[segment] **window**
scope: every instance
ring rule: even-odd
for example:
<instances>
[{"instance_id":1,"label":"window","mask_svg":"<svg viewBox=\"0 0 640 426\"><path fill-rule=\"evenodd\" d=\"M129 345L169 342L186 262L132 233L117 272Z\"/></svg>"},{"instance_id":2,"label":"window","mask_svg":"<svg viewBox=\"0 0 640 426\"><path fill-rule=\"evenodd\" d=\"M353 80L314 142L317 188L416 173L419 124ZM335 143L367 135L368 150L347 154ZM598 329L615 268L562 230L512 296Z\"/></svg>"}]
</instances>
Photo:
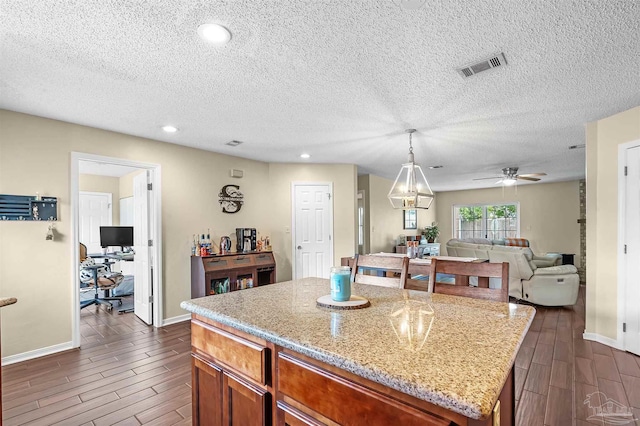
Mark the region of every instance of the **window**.
<instances>
[{"instance_id":1,"label":"window","mask_svg":"<svg viewBox=\"0 0 640 426\"><path fill-rule=\"evenodd\" d=\"M406 229L417 229L417 211L415 210L403 210L403 228Z\"/></svg>"},{"instance_id":2,"label":"window","mask_svg":"<svg viewBox=\"0 0 640 426\"><path fill-rule=\"evenodd\" d=\"M519 221L519 203L508 203L506 204L476 205L457 205L453 207L453 236L460 239L471 238L485 238L491 240L503 239L509 237L514 238L520 236Z\"/></svg>"}]
</instances>

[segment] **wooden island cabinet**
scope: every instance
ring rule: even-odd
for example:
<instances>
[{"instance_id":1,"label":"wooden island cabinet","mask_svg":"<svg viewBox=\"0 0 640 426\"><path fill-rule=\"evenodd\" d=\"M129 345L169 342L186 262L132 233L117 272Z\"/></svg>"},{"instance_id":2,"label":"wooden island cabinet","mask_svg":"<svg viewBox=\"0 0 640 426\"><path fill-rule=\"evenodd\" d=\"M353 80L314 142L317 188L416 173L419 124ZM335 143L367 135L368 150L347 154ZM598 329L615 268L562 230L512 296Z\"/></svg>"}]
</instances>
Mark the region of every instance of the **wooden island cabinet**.
<instances>
[{"instance_id":1,"label":"wooden island cabinet","mask_svg":"<svg viewBox=\"0 0 640 426\"><path fill-rule=\"evenodd\" d=\"M487 425L492 423L471 421L462 416L364 379L337 368L238 331L202 317L194 316L192 320L192 377L193 425L303 425L358 424L383 425L400 424L408 426L429 425ZM511 377L507 389L513 385Z\"/></svg>"},{"instance_id":2,"label":"wooden island cabinet","mask_svg":"<svg viewBox=\"0 0 640 426\"><path fill-rule=\"evenodd\" d=\"M435 425L502 426L514 424L514 385L513 362L535 312L532 307L435 294L424 302L424 292L411 292L409 301L403 290L355 284L353 292L371 300L371 307L354 311L337 311L316 307L315 300L329 291L329 279L308 278L271 285L262 291L237 292L183 302L180 306L191 312L193 425L396 425ZM429 333L418 341L407 341L397 334L393 321L402 320L393 313L403 306L430 317ZM482 343L474 337L482 335Z\"/></svg>"}]
</instances>

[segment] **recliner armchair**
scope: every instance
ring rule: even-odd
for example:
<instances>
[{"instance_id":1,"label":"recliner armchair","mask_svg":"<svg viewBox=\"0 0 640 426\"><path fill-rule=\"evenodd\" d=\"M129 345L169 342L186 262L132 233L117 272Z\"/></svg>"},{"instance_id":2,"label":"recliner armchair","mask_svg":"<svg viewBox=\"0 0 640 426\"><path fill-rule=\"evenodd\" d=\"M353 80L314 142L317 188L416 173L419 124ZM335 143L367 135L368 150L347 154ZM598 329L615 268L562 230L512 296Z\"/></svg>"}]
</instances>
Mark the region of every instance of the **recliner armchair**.
<instances>
[{"instance_id":1,"label":"recliner armchair","mask_svg":"<svg viewBox=\"0 0 640 426\"><path fill-rule=\"evenodd\" d=\"M532 260L534 264L538 267L550 267L558 265L561 265L562 259L562 255L557 253L549 253L542 255L537 255L531 251L532 255ZM504 246L526 247L530 248L530 244L528 239L520 238L504 238Z\"/></svg>"}]
</instances>

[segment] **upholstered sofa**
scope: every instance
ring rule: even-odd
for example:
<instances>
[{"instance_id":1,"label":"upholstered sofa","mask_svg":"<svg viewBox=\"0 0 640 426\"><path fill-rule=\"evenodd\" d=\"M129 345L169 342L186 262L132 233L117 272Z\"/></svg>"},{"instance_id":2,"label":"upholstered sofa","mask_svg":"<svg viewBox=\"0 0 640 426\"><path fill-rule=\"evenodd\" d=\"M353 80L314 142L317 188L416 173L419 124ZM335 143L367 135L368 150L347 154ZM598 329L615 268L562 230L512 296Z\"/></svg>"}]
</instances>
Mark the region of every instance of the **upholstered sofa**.
<instances>
[{"instance_id":1,"label":"upholstered sofa","mask_svg":"<svg viewBox=\"0 0 640 426\"><path fill-rule=\"evenodd\" d=\"M576 267L572 265L560 265L545 267L539 267L533 260L533 253L529 247L516 247L493 244L483 244L468 242L456 239L451 239L446 244L447 255L458 257L473 257L487 259L492 263L509 262L509 295L514 298L545 306L563 306L575 304L578 296L579 280ZM491 286L500 284L490 282ZM485 242L489 240L474 240Z\"/></svg>"},{"instance_id":2,"label":"upholstered sofa","mask_svg":"<svg viewBox=\"0 0 640 426\"><path fill-rule=\"evenodd\" d=\"M481 238L470 238L466 239L453 239L457 241L476 244L524 247L530 247L530 244L528 240L523 238L508 238L496 240L492 240ZM537 255L531 251L533 263L538 267L547 267L561 265L562 259L562 255L558 253L549 253L542 255Z\"/></svg>"}]
</instances>

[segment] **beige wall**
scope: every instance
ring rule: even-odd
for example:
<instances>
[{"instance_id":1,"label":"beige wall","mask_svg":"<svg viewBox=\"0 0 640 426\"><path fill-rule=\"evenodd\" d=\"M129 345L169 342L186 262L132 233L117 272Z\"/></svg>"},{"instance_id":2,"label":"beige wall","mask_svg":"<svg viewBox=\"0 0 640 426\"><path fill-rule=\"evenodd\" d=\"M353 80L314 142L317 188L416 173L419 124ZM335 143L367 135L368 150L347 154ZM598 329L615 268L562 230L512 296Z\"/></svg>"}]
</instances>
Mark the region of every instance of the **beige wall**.
<instances>
[{"instance_id":1,"label":"beige wall","mask_svg":"<svg viewBox=\"0 0 640 426\"><path fill-rule=\"evenodd\" d=\"M79 177L79 191L108 193L112 194L112 224L115 226L119 225L119 220L120 216L119 212L120 198L120 183L119 185L120 178L115 177L81 174Z\"/></svg>"},{"instance_id":2,"label":"beige wall","mask_svg":"<svg viewBox=\"0 0 640 426\"><path fill-rule=\"evenodd\" d=\"M46 223L32 223L0 222L0 294L18 297L18 303L2 311L2 325L3 357L71 341L71 264L72 260L70 194L70 157L72 151L122 158L162 165L162 205L164 252L164 317L169 318L185 314L178 303L190 298L190 253L192 234L211 228L214 238L233 232L237 226L253 226L268 234L269 218L263 208L269 204L268 164L47 119L0 110L0 193L49 195L58 197L59 219L56 227L62 238L45 242ZM240 212L232 215L222 213L218 201L218 193L223 184L238 183L245 195L245 204ZM231 167L246 170L244 179L233 179L227 176ZM28 253L38 253L38 269L32 268Z\"/></svg>"},{"instance_id":3,"label":"beige wall","mask_svg":"<svg viewBox=\"0 0 640 426\"><path fill-rule=\"evenodd\" d=\"M264 215L270 218L272 232L271 239L276 260L277 274L277 281L291 280L293 258L292 250L291 220L292 216L291 197L291 182L333 182L333 209L334 265L340 265L340 258L353 255L356 251L356 199L357 173L355 165L306 165L272 163L269 167L269 182L271 198L261 209Z\"/></svg>"},{"instance_id":4,"label":"beige wall","mask_svg":"<svg viewBox=\"0 0 640 426\"><path fill-rule=\"evenodd\" d=\"M366 210L368 211L368 227L371 253L382 252L393 252L400 234L411 235L419 235L422 228L429 225L436 220L436 211L437 197L428 210L417 209L417 230L407 230L403 228L403 211L394 209L391 205L387 196L393 184L392 180L373 175L363 175L358 178L359 189L364 189L367 202Z\"/></svg>"},{"instance_id":5,"label":"beige wall","mask_svg":"<svg viewBox=\"0 0 640 426\"><path fill-rule=\"evenodd\" d=\"M2 356L8 356L71 342L72 258L70 195L70 174L71 152L87 153L161 165L164 297L164 319L186 314L178 304L190 298L190 253L193 234L205 232L210 227L213 241L217 243L222 235L234 235L236 227L256 227L261 235L270 235L277 260L278 280L291 277L291 235L284 232L285 226L290 226L291 210L291 181L330 181L334 183L334 228L336 260L354 253L356 172L354 165L301 165L269 164L33 116L0 109L0 194L40 194L58 197L58 221L56 228L61 238L45 242L47 224L37 222L0 222L0 294L18 298L18 304L2 309ZM223 214L217 199L222 185L238 184L245 197L241 211L235 214ZM238 179L229 177L229 168L244 170L244 178ZM28 253L38 253L38 269L33 268Z\"/></svg>"},{"instance_id":6,"label":"beige wall","mask_svg":"<svg viewBox=\"0 0 640 426\"><path fill-rule=\"evenodd\" d=\"M586 133L587 141L587 283L586 306L586 332L595 334L617 340L617 321L618 315L617 306L618 288L617 284L618 222L618 150L620 144L640 140L640 106L587 125Z\"/></svg>"},{"instance_id":7,"label":"beige wall","mask_svg":"<svg viewBox=\"0 0 640 426\"><path fill-rule=\"evenodd\" d=\"M577 221L580 212L579 197L579 181L569 181L567 182L530 184L513 187L499 188L479 189L473 190L441 192L437 193L437 216L441 231L440 240L443 244L452 238L452 205L486 203L497 203L520 202L520 237L529 239L534 253L557 252L571 253L576 254L574 262L579 263L579 225Z\"/></svg>"},{"instance_id":8,"label":"beige wall","mask_svg":"<svg viewBox=\"0 0 640 426\"><path fill-rule=\"evenodd\" d=\"M144 170L137 170L119 178L118 187L119 185L119 197L120 199L124 198L133 197L133 178L137 175L144 172Z\"/></svg>"}]
</instances>

